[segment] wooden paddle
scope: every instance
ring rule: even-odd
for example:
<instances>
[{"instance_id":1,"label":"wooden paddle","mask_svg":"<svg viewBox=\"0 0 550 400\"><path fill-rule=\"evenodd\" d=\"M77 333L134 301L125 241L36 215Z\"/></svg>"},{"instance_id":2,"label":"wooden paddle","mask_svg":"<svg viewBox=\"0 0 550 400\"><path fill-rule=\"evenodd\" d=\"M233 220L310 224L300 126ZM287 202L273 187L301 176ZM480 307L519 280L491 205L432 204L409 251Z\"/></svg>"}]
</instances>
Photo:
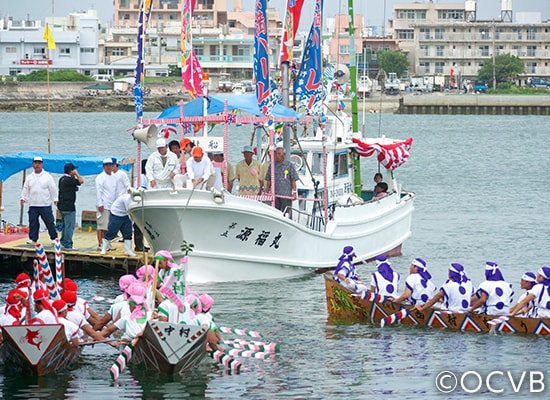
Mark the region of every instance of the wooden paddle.
<instances>
[{"instance_id":1,"label":"wooden paddle","mask_svg":"<svg viewBox=\"0 0 550 400\"><path fill-rule=\"evenodd\" d=\"M133 354L133 349L138 342L140 337L143 333L144 327L141 333L134 338L131 343L126 346L110 368L110 373L113 380L116 380L122 371L125 369L126 365L130 360ZM156 293L156 286L158 282L158 276L159 260L156 260L153 282L151 300L152 298L152 305L154 306L155 297ZM151 312L148 319L152 318L152 312ZM148 279L147 271L146 274L146 283Z\"/></svg>"}]
</instances>

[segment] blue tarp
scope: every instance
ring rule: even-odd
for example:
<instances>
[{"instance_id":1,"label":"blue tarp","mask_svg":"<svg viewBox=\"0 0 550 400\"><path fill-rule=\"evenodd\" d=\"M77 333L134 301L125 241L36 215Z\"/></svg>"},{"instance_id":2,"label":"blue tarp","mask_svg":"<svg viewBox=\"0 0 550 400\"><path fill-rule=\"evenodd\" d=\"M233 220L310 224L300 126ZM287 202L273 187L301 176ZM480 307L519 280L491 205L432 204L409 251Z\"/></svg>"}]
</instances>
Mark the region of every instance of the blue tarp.
<instances>
[{"instance_id":1,"label":"blue tarp","mask_svg":"<svg viewBox=\"0 0 550 400\"><path fill-rule=\"evenodd\" d=\"M207 96L207 114L210 115L216 114L224 111L224 101L227 100L229 112L235 109L247 112L256 116L262 116L258 106L255 94L245 94L243 95L211 96ZM190 117L195 116L203 116L203 97L199 97L183 105L184 116ZM298 113L292 109L279 104L272 109L272 114L277 117L288 117L299 118L302 114ZM156 117L156 119L169 118L180 118L180 106L176 105L166 109Z\"/></svg>"},{"instance_id":2,"label":"blue tarp","mask_svg":"<svg viewBox=\"0 0 550 400\"><path fill-rule=\"evenodd\" d=\"M60 174L64 174L64 164L71 162L78 167L78 171L82 176L98 174L103 171L103 162L104 158L109 157L117 158L119 163L125 159L111 156L92 156L73 154L56 154L33 152L21 152L14 154L0 156L0 182L5 182L11 176L22 170L32 168L32 161L35 156L41 156L43 159L43 168L48 172ZM130 164L124 164L119 166L121 169L130 170L132 165Z\"/></svg>"}]
</instances>

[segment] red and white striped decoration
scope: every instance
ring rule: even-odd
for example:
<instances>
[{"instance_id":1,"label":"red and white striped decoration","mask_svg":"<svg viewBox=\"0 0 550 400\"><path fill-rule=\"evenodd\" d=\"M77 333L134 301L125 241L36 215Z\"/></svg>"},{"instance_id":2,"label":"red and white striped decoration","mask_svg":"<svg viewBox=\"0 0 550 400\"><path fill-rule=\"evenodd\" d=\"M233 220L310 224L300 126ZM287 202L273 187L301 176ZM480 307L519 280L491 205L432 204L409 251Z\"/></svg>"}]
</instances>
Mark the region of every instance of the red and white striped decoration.
<instances>
[{"instance_id":1,"label":"red and white striped decoration","mask_svg":"<svg viewBox=\"0 0 550 400\"><path fill-rule=\"evenodd\" d=\"M222 352L218 350L211 352L210 353L211 358L217 361L218 363L223 365L228 368L233 372L239 373L242 364L229 355Z\"/></svg>"},{"instance_id":2,"label":"red and white striped decoration","mask_svg":"<svg viewBox=\"0 0 550 400\"><path fill-rule=\"evenodd\" d=\"M264 336L260 333L255 331L248 331L243 329L224 327L219 327L220 332L224 333L235 334L241 336L247 336L249 337L260 338Z\"/></svg>"},{"instance_id":3,"label":"red and white striped decoration","mask_svg":"<svg viewBox=\"0 0 550 400\"><path fill-rule=\"evenodd\" d=\"M386 296L382 296L373 292L369 291L363 291L361 295L361 299L366 300L372 302L380 303L384 303L387 299L387 297Z\"/></svg>"},{"instance_id":4,"label":"red and white striped decoration","mask_svg":"<svg viewBox=\"0 0 550 400\"><path fill-rule=\"evenodd\" d=\"M62 265L62 261L61 246L59 238L56 238L55 241L54 245L55 251L55 258L56 280L56 285L58 293L61 293L62 289L63 272Z\"/></svg>"},{"instance_id":5,"label":"red and white striped decoration","mask_svg":"<svg viewBox=\"0 0 550 400\"><path fill-rule=\"evenodd\" d=\"M386 317L387 318L382 319L380 324L382 328L386 326L400 321L407 317L410 313L410 309L403 309L399 311Z\"/></svg>"},{"instance_id":6,"label":"red and white striped decoration","mask_svg":"<svg viewBox=\"0 0 550 400\"><path fill-rule=\"evenodd\" d=\"M225 353L231 356L238 357L243 357L261 359L265 360L271 357L272 353L247 350L237 349L228 349L224 351L226 352Z\"/></svg>"},{"instance_id":7,"label":"red and white striped decoration","mask_svg":"<svg viewBox=\"0 0 550 400\"><path fill-rule=\"evenodd\" d=\"M378 161L387 169L394 170L405 163L409 156L409 151L412 145L412 137L401 142L388 144L372 143L366 143L353 137L353 142L357 144L356 150L361 156L366 157L372 156L376 150L378 153Z\"/></svg>"},{"instance_id":8,"label":"red and white striped decoration","mask_svg":"<svg viewBox=\"0 0 550 400\"><path fill-rule=\"evenodd\" d=\"M511 318L508 316L503 316L496 318L489 321L487 323L491 325L498 325L504 322L506 322Z\"/></svg>"}]
</instances>

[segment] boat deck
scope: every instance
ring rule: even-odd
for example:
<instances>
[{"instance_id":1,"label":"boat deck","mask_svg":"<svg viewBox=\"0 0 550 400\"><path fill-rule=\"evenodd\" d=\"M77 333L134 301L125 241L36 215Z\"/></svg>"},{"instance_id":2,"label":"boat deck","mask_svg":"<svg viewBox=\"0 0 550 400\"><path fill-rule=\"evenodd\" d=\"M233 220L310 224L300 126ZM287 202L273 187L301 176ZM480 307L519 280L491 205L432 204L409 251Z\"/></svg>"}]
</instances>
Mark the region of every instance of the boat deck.
<instances>
[{"instance_id":1,"label":"boat deck","mask_svg":"<svg viewBox=\"0 0 550 400\"><path fill-rule=\"evenodd\" d=\"M152 259L152 252L144 253L137 253L136 257L127 256L123 251L123 242L118 242L116 238L111 243L115 250L109 251L105 255L101 255L97 243L97 235L95 230L89 231L75 231L73 238L74 246L76 250L62 250L64 260L66 267L76 267L91 263L99 265L111 270L132 271L136 268L144 264L146 260L150 263ZM30 262L37 257L34 245L27 244L28 234L24 232L18 232L14 233L0 233L0 256L4 262L0 268L3 269L7 266L11 266L14 261L23 263ZM54 247L50 240L47 232L40 232L39 242L43 244L49 262L51 266L55 265L55 260Z\"/></svg>"}]
</instances>

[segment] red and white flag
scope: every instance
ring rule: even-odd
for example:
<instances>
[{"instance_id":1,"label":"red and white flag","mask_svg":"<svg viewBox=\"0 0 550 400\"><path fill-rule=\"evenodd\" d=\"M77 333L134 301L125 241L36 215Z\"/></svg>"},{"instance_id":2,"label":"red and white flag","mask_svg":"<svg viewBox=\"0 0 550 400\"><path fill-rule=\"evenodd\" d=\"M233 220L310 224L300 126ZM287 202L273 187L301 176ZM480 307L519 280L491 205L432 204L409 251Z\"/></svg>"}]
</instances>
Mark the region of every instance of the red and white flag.
<instances>
[{"instance_id":1,"label":"red and white flag","mask_svg":"<svg viewBox=\"0 0 550 400\"><path fill-rule=\"evenodd\" d=\"M358 139L352 138L353 142L357 144L357 151L361 156L366 157L372 156L375 152L378 152L378 161L387 169L394 170L405 163L409 156L409 151L412 145L412 137L401 142L389 144L369 143L364 143Z\"/></svg>"}]
</instances>

